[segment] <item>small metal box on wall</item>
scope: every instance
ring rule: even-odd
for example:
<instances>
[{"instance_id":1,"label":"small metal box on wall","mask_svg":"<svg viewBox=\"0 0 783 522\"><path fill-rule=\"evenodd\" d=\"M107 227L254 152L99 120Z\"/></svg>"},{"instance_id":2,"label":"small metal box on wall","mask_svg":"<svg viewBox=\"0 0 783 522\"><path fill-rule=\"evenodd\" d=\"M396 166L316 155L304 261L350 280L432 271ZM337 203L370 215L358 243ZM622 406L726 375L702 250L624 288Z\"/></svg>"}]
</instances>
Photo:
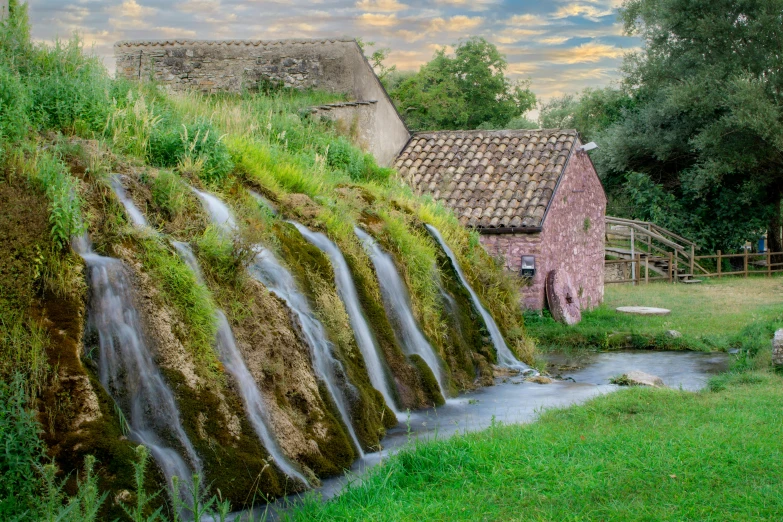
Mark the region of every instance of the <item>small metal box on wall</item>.
<instances>
[{"instance_id":1,"label":"small metal box on wall","mask_svg":"<svg viewBox=\"0 0 783 522\"><path fill-rule=\"evenodd\" d=\"M523 277L527 277L531 278L535 276L536 269L535 266L535 256L529 255L523 255L522 258L520 270L520 275Z\"/></svg>"}]
</instances>

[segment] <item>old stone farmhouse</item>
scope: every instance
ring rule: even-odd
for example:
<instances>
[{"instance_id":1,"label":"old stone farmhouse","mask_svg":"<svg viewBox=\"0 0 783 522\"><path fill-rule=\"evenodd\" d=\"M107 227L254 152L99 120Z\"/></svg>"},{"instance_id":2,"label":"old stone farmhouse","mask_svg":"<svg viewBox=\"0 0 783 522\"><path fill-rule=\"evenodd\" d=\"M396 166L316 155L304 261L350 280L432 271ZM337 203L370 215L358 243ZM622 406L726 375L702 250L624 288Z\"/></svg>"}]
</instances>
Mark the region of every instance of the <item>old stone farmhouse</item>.
<instances>
[{"instance_id":1,"label":"old stone farmhouse","mask_svg":"<svg viewBox=\"0 0 783 522\"><path fill-rule=\"evenodd\" d=\"M582 151L578 134L572 130L516 130L512 131L447 131L415 134L396 161L396 166L401 176L419 193L431 194L437 201L454 210L462 225L478 230L483 245L493 255L503 256L508 270L520 272L524 255L533 257L535 273L523 290L524 306L533 309L542 309L545 303L544 284L548 271L555 270L569 278L583 308L589 308L601 302L603 297L604 242L606 197L593 165L586 152Z\"/></svg>"},{"instance_id":2,"label":"old stone farmhouse","mask_svg":"<svg viewBox=\"0 0 783 522\"><path fill-rule=\"evenodd\" d=\"M270 82L293 88L316 88L347 95L348 101L311 109L315 115L332 119L356 130L355 139L383 165L395 165L403 178L419 193L428 193L456 212L463 225L480 231L482 243L491 254L504 257L507 269L520 273L523 257L535 264L535 272L522 291L524 306L539 310L545 305L544 284L548 271L555 270L569 278L583 308L599 304L603 296L604 220L606 201L602 186L575 130L435 132L415 134L413 138L355 40L342 39L262 41L258 40L201 41L187 40L131 41L115 43L118 75L141 81L153 79L173 91L194 89L206 92L254 90Z\"/></svg>"},{"instance_id":3,"label":"old stone farmhouse","mask_svg":"<svg viewBox=\"0 0 783 522\"><path fill-rule=\"evenodd\" d=\"M154 80L174 91L194 89L206 92L237 92L256 89L266 83L274 83L293 88L313 88L348 95L348 102L313 108L316 115L340 121L345 127L357 129L357 141L383 165L391 165L410 137L408 130L356 41L352 39L248 40L203 41L178 39L174 40L133 41L117 42L114 47L118 75L133 80Z\"/></svg>"}]
</instances>

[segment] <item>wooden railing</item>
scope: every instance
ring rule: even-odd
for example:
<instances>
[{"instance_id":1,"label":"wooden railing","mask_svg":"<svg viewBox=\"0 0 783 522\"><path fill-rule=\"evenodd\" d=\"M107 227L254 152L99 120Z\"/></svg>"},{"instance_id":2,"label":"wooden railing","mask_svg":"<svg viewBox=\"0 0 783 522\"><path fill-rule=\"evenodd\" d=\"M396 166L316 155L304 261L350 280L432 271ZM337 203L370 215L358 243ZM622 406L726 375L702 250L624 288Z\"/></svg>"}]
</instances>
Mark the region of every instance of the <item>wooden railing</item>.
<instances>
[{"instance_id":1,"label":"wooden railing","mask_svg":"<svg viewBox=\"0 0 783 522\"><path fill-rule=\"evenodd\" d=\"M642 254L636 254L634 258L630 259L625 259L605 260L605 267L616 266L619 271L620 279L605 279L605 284L624 283L631 283L635 284L644 283L648 283L652 281L661 281L674 282L678 278L674 268L674 257L671 252L667 257L655 256L650 256ZM666 264L666 268L662 270L655 270L652 268L656 263Z\"/></svg>"},{"instance_id":2,"label":"wooden railing","mask_svg":"<svg viewBox=\"0 0 783 522\"><path fill-rule=\"evenodd\" d=\"M783 262L779 262L783 257L783 252L751 253L747 252L739 254L724 254L719 250L716 254L710 255L696 256L695 260L715 260L715 273L701 267L700 273L693 274L698 277L718 277L734 275L740 275L744 277L751 275L763 275L770 276L774 273L779 272L783 272ZM729 271L725 271L722 263L726 260L733 260L736 259L742 259L742 270L732 267Z\"/></svg>"}]
</instances>

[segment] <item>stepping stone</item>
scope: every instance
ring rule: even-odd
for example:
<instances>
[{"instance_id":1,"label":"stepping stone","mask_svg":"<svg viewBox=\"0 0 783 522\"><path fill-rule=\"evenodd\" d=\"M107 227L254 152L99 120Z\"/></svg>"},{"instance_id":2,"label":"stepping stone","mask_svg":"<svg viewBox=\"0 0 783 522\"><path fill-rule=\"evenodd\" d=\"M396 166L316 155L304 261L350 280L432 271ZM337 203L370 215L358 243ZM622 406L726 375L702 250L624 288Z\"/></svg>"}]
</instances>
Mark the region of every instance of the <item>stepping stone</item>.
<instances>
[{"instance_id":1,"label":"stepping stone","mask_svg":"<svg viewBox=\"0 0 783 522\"><path fill-rule=\"evenodd\" d=\"M667 315L671 313L669 309L651 307L637 306L626 306L616 308L616 312L624 313L640 315Z\"/></svg>"}]
</instances>

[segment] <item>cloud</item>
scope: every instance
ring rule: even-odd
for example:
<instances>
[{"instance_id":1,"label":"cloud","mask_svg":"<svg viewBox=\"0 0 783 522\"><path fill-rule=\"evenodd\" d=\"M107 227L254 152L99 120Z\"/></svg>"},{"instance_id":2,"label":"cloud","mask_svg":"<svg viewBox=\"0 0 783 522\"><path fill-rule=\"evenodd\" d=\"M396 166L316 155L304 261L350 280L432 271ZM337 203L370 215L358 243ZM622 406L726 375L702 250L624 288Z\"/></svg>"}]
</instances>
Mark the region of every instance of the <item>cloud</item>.
<instances>
[{"instance_id":1,"label":"cloud","mask_svg":"<svg viewBox=\"0 0 783 522\"><path fill-rule=\"evenodd\" d=\"M399 21L395 14L388 14L364 13L358 17L358 18L361 23L372 26L381 27L393 27L398 25Z\"/></svg>"},{"instance_id":2,"label":"cloud","mask_svg":"<svg viewBox=\"0 0 783 522\"><path fill-rule=\"evenodd\" d=\"M565 36L553 36L551 37L543 38L538 40L538 42L547 45L558 45L566 42L572 38Z\"/></svg>"},{"instance_id":3,"label":"cloud","mask_svg":"<svg viewBox=\"0 0 783 522\"><path fill-rule=\"evenodd\" d=\"M430 33L434 32L453 31L465 31L474 29L481 25L484 21L484 18L480 17L471 17L463 15L456 15L446 19L439 17L431 19L426 31Z\"/></svg>"},{"instance_id":4,"label":"cloud","mask_svg":"<svg viewBox=\"0 0 783 522\"><path fill-rule=\"evenodd\" d=\"M149 7L141 5L135 0L124 0L120 5L111 10L118 16L133 19L140 19L145 18L154 14L158 11L156 8Z\"/></svg>"},{"instance_id":5,"label":"cloud","mask_svg":"<svg viewBox=\"0 0 783 522\"><path fill-rule=\"evenodd\" d=\"M527 14L520 14L516 15L513 15L509 21L508 20L508 25L548 25L549 21L544 17L539 15Z\"/></svg>"},{"instance_id":6,"label":"cloud","mask_svg":"<svg viewBox=\"0 0 783 522\"><path fill-rule=\"evenodd\" d=\"M434 0L434 4L455 8L461 8L470 11L484 11L494 6L502 3L502 0Z\"/></svg>"},{"instance_id":7,"label":"cloud","mask_svg":"<svg viewBox=\"0 0 783 522\"><path fill-rule=\"evenodd\" d=\"M192 38L196 36L196 31L181 28L173 27L155 27L154 31L167 38Z\"/></svg>"},{"instance_id":8,"label":"cloud","mask_svg":"<svg viewBox=\"0 0 783 522\"><path fill-rule=\"evenodd\" d=\"M175 4L175 8L180 11L187 13L202 14L212 14L221 11L222 7L220 1L210 0L187 0L183 2Z\"/></svg>"},{"instance_id":9,"label":"cloud","mask_svg":"<svg viewBox=\"0 0 783 522\"><path fill-rule=\"evenodd\" d=\"M614 46L593 42L589 42L573 48L565 49L560 49L548 52L547 57L555 63L564 64L593 63L606 58L616 59L622 57L627 51Z\"/></svg>"},{"instance_id":10,"label":"cloud","mask_svg":"<svg viewBox=\"0 0 783 522\"><path fill-rule=\"evenodd\" d=\"M364 11L373 12L395 12L405 10L409 8L408 5L401 3L397 0L361 0L356 2L355 7Z\"/></svg>"},{"instance_id":11,"label":"cloud","mask_svg":"<svg viewBox=\"0 0 783 522\"><path fill-rule=\"evenodd\" d=\"M611 15L614 13L613 9L600 9L591 5L588 5L575 3L562 6L552 15L553 18L558 19L573 17L581 17L593 21L598 21L600 18Z\"/></svg>"},{"instance_id":12,"label":"cloud","mask_svg":"<svg viewBox=\"0 0 783 522\"><path fill-rule=\"evenodd\" d=\"M544 34L545 31L536 29L509 28L500 32L496 39L499 43L506 44L511 44L530 37Z\"/></svg>"}]
</instances>

